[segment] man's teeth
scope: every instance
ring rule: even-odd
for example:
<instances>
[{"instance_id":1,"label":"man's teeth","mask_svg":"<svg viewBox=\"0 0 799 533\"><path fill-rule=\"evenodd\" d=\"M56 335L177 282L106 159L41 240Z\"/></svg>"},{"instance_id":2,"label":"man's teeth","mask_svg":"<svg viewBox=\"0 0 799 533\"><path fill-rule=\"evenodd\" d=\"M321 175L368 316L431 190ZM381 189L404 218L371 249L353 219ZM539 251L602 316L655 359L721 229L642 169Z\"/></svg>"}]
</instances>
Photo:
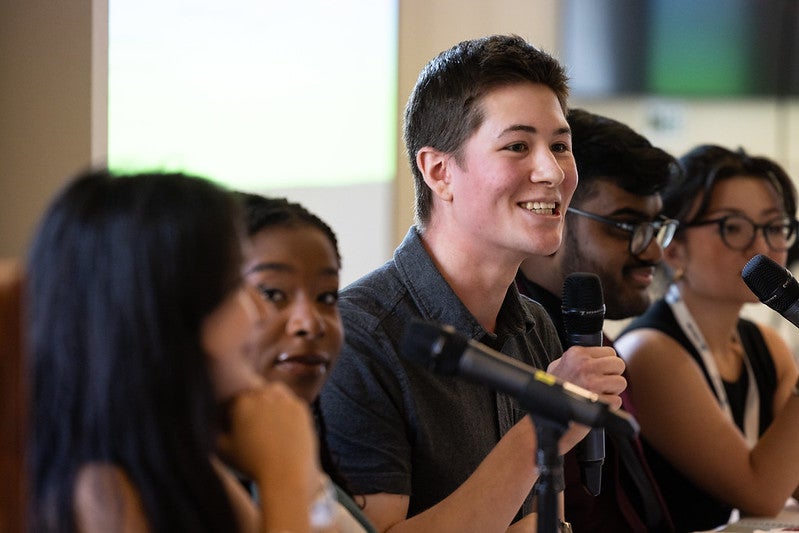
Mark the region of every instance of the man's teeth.
<instances>
[{"instance_id":1,"label":"man's teeth","mask_svg":"<svg viewBox=\"0 0 799 533\"><path fill-rule=\"evenodd\" d=\"M537 214L554 214L556 207L556 203L540 202L527 202L521 205L526 209Z\"/></svg>"}]
</instances>

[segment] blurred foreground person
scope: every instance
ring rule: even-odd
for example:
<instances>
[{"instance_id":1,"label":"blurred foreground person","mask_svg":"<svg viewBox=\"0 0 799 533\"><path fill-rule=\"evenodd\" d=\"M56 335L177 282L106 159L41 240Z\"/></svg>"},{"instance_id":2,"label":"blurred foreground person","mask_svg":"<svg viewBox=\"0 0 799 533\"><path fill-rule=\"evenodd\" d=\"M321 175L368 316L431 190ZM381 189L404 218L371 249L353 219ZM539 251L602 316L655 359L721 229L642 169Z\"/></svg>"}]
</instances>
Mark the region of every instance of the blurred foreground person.
<instances>
[{"instance_id":1,"label":"blurred foreground person","mask_svg":"<svg viewBox=\"0 0 799 533\"><path fill-rule=\"evenodd\" d=\"M32 408L29 425L30 521L31 531L161 531L275 531L310 532L309 507L320 484L311 418L307 407L281 384L268 384L252 370L251 356L260 349L265 308L259 296L242 281L241 214L232 194L203 179L177 174L147 174L115 176L101 170L78 177L56 196L40 223L28 259L28 322ZM259 510L217 456L218 452L257 482L263 500Z\"/></svg>"}]
</instances>

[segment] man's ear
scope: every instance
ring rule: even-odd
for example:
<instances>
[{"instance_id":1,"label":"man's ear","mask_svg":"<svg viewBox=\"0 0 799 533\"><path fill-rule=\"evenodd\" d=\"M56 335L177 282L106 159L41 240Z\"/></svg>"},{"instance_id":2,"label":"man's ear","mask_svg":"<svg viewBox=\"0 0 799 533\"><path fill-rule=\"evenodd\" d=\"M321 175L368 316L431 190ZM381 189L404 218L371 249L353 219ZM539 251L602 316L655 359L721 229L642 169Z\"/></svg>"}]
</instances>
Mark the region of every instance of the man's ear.
<instances>
[{"instance_id":1,"label":"man's ear","mask_svg":"<svg viewBox=\"0 0 799 533\"><path fill-rule=\"evenodd\" d=\"M425 182L435 196L442 200L447 202L452 200L452 193L450 189L450 165L453 164L452 156L431 147L426 146L417 151L416 160L417 165L421 172Z\"/></svg>"}]
</instances>

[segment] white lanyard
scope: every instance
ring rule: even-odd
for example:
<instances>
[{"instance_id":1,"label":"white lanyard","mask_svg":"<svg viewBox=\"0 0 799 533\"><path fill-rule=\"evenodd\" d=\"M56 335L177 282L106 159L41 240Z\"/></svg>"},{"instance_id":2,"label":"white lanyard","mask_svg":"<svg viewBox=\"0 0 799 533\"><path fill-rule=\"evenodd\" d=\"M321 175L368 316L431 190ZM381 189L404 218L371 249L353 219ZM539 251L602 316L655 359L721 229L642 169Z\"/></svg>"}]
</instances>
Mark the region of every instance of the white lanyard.
<instances>
[{"instance_id":1,"label":"white lanyard","mask_svg":"<svg viewBox=\"0 0 799 533\"><path fill-rule=\"evenodd\" d=\"M731 422L735 424L732 412L722 380L720 376L716 362L703 336L689 310L680 296L679 289L672 283L665 298L681 328L699 353L712 384L721 407ZM753 448L759 437L759 396L753 370L744 350L743 359L748 375L748 381L744 415L744 433L749 446Z\"/></svg>"}]
</instances>

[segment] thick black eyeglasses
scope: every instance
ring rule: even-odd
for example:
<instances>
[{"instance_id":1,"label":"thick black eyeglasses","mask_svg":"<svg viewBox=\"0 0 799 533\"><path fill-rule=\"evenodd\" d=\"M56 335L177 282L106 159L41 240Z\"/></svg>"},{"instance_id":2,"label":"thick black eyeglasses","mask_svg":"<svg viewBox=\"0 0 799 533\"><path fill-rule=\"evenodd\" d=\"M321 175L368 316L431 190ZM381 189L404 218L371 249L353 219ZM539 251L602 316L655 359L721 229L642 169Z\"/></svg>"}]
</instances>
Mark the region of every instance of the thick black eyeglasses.
<instances>
[{"instance_id":1,"label":"thick black eyeglasses","mask_svg":"<svg viewBox=\"0 0 799 533\"><path fill-rule=\"evenodd\" d=\"M629 252L633 255L637 255L643 252L648 246L654 238L661 249L666 248L671 242L679 224L677 220L672 219L662 216L657 220L649 222L633 223L628 223L615 220L591 213L586 212L569 206L566 211L583 216L602 223L607 224L630 233L629 246Z\"/></svg>"},{"instance_id":2,"label":"thick black eyeglasses","mask_svg":"<svg viewBox=\"0 0 799 533\"><path fill-rule=\"evenodd\" d=\"M749 249L755 241L758 230L762 232L766 242L770 249L774 251L787 251L796 241L799 221L786 217L781 217L762 224L758 224L742 214L732 214L720 218L688 223L682 227L686 228L697 227L714 224L718 224L718 230L724 244L731 249L738 251Z\"/></svg>"}]
</instances>

